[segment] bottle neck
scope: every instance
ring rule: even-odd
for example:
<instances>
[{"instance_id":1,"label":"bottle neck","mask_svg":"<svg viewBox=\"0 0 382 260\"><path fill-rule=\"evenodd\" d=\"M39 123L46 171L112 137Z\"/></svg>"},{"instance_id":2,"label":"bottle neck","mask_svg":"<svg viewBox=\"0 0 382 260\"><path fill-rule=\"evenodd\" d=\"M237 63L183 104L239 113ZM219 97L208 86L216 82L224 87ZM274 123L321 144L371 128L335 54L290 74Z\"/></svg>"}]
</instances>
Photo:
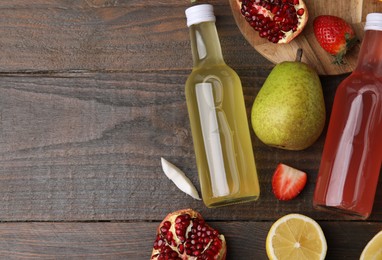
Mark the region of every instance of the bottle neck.
<instances>
[{"instance_id":1,"label":"bottle neck","mask_svg":"<svg viewBox=\"0 0 382 260\"><path fill-rule=\"evenodd\" d=\"M363 71L363 72L367 71L374 74L378 77L382 77L382 49L381 45L382 39L382 31L372 30L367 30L364 37L359 54L357 65L355 71Z\"/></svg>"},{"instance_id":2,"label":"bottle neck","mask_svg":"<svg viewBox=\"0 0 382 260\"><path fill-rule=\"evenodd\" d=\"M194 68L197 67L212 65L220 64L224 63L219 39L215 24L215 22L201 22L203 23L195 24L190 26L190 34Z\"/></svg>"}]
</instances>

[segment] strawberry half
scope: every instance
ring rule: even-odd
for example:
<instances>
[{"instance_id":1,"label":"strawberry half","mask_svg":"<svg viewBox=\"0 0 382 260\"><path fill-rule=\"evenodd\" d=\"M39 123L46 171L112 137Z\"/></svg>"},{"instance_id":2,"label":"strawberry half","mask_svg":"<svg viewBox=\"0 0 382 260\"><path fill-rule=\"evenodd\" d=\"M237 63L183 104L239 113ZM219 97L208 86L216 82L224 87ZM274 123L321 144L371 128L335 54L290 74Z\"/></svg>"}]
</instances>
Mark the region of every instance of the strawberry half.
<instances>
[{"instance_id":1,"label":"strawberry half","mask_svg":"<svg viewBox=\"0 0 382 260\"><path fill-rule=\"evenodd\" d=\"M349 49L353 47L358 41L351 25L341 18L336 16L326 15L322 15L316 17L313 22L314 33L317 40L321 47L326 51L331 54L335 56L334 63L343 64L343 57Z\"/></svg>"},{"instance_id":2,"label":"strawberry half","mask_svg":"<svg viewBox=\"0 0 382 260\"><path fill-rule=\"evenodd\" d=\"M294 198L302 191L306 184L307 180L307 175L306 173L281 163L277 166L272 179L272 184L273 192L277 199L282 200L290 200Z\"/></svg>"}]
</instances>

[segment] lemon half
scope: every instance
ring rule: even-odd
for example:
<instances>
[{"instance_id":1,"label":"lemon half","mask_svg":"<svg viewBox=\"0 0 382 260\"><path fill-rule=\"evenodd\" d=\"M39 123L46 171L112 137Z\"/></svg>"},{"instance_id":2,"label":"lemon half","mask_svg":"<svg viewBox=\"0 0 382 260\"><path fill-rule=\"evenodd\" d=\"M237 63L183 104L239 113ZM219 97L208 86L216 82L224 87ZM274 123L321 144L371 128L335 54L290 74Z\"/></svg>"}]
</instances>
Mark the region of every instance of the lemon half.
<instances>
[{"instance_id":1,"label":"lemon half","mask_svg":"<svg viewBox=\"0 0 382 260\"><path fill-rule=\"evenodd\" d=\"M360 260L381 260L382 258L382 231L381 231L375 235L368 243L365 247L361 255Z\"/></svg>"},{"instance_id":2,"label":"lemon half","mask_svg":"<svg viewBox=\"0 0 382 260\"><path fill-rule=\"evenodd\" d=\"M306 216L299 214L289 214L277 220L272 226L266 239L266 249L269 259L274 260L278 259L279 260L286 259L301 260L305 259L312 260L320 260L325 258L327 250L327 243L323 231L317 222Z\"/></svg>"}]
</instances>

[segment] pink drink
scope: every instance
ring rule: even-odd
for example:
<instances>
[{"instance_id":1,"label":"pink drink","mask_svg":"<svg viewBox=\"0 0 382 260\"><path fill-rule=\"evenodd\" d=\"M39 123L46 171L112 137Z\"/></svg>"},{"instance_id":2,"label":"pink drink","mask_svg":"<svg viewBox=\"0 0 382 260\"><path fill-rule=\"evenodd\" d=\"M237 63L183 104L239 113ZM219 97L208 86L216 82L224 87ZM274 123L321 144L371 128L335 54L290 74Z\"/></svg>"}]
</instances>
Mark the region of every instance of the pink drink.
<instances>
[{"instance_id":1,"label":"pink drink","mask_svg":"<svg viewBox=\"0 0 382 260\"><path fill-rule=\"evenodd\" d=\"M382 33L382 14L372 14L379 24L376 28L368 29L367 23L365 29L365 36L362 44L357 67L352 74L339 85L335 97L317 181L314 195L313 204L316 208L332 209L349 215L365 219L371 214L381 166L382 152Z\"/></svg>"}]
</instances>

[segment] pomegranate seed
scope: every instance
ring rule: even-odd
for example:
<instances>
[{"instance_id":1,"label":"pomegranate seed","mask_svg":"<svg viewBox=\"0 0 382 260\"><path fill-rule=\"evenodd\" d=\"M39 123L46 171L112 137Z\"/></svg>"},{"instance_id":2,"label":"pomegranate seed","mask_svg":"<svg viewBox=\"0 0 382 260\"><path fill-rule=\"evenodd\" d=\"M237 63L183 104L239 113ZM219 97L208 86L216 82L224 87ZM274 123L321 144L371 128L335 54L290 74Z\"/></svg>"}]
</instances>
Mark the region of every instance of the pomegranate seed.
<instances>
[{"instance_id":1,"label":"pomegranate seed","mask_svg":"<svg viewBox=\"0 0 382 260\"><path fill-rule=\"evenodd\" d=\"M267 32L265 31L261 31L259 35L261 38L264 38L268 36Z\"/></svg>"},{"instance_id":2,"label":"pomegranate seed","mask_svg":"<svg viewBox=\"0 0 382 260\"><path fill-rule=\"evenodd\" d=\"M162 234L166 234L168 231L169 230L165 227L163 225L160 229Z\"/></svg>"},{"instance_id":3,"label":"pomegranate seed","mask_svg":"<svg viewBox=\"0 0 382 260\"><path fill-rule=\"evenodd\" d=\"M289 6L287 5L283 5L282 10L282 12L285 12L288 8L289 10Z\"/></svg>"},{"instance_id":4,"label":"pomegranate seed","mask_svg":"<svg viewBox=\"0 0 382 260\"><path fill-rule=\"evenodd\" d=\"M282 26L281 29L282 31L286 32L290 30L289 26L286 24Z\"/></svg>"},{"instance_id":5,"label":"pomegranate seed","mask_svg":"<svg viewBox=\"0 0 382 260\"><path fill-rule=\"evenodd\" d=\"M171 222L169 221L165 221L163 224L163 226L169 229L170 229L171 226Z\"/></svg>"},{"instance_id":6,"label":"pomegranate seed","mask_svg":"<svg viewBox=\"0 0 382 260\"><path fill-rule=\"evenodd\" d=\"M214 239L213 245L218 247L219 245L220 247L220 240Z\"/></svg>"},{"instance_id":7,"label":"pomegranate seed","mask_svg":"<svg viewBox=\"0 0 382 260\"><path fill-rule=\"evenodd\" d=\"M275 6L273 7L271 12L274 14L275 14L279 11L280 7L279 6Z\"/></svg>"},{"instance_id":8,"label":"pomegranate seed","mask_svg":"<svg viewBox=\"0 0 382 260\"><path fill-rule=\"evenodd\" d=\"M172 232L167 232L166 237L167 241L171 242L173 240L173 236Z\"/></svg>"},{"instance_id":9,"label":"pomegranate seed","mask_svg":"<svg viewBox=\"0 0 382 260\"><path fill-rule=\"evenodd\" d=\"M194 256L199 256L201 253L201 251L197 250L196 249L193 253Z\"/></svg>"},{"instance_id":10,"label":"pomegranate seed","mask_svg":"<svg viewBox=\"0 0 382 260\"><path fill-rule=\"evenodd\" d=\"M301 16L304 14L304 10L305 9L301 8L297 10L297 13L300 17Z\"/></svg>"},{"instance_id":11,"label":"pomegranate seed","mask_svg":"<svg viewBox=\"0 0 382 260\"><path fill-rule=\"evenodd\" d=\"M153 245L154 250L152 257L159 259L189 259L193 256L197 259L215 259L222 249L222 243L219 233L205 224L204 220L198 217L196 218L191 218L189 214L183 214L177 216L170 221L164 221L160 227ZM173 223L176 230L173 233L171 229ZM216 251L215 253L209 249L212 245ZM173 238L177 235L177 239ZM269 28L268 33L271 31Z\"/></svg>"},{"instance_id":12,"label":"pomegranate seed","mask_svg":"<svg viewBox=\"0 0 382 260\"><path fill-rule=\"evenodd\" d=\"M252 9L250 9L249 13L248 11L249 15L254 16L257 14L258 14L258 10L254 8Z\"/></svg>"}]
</instances>

